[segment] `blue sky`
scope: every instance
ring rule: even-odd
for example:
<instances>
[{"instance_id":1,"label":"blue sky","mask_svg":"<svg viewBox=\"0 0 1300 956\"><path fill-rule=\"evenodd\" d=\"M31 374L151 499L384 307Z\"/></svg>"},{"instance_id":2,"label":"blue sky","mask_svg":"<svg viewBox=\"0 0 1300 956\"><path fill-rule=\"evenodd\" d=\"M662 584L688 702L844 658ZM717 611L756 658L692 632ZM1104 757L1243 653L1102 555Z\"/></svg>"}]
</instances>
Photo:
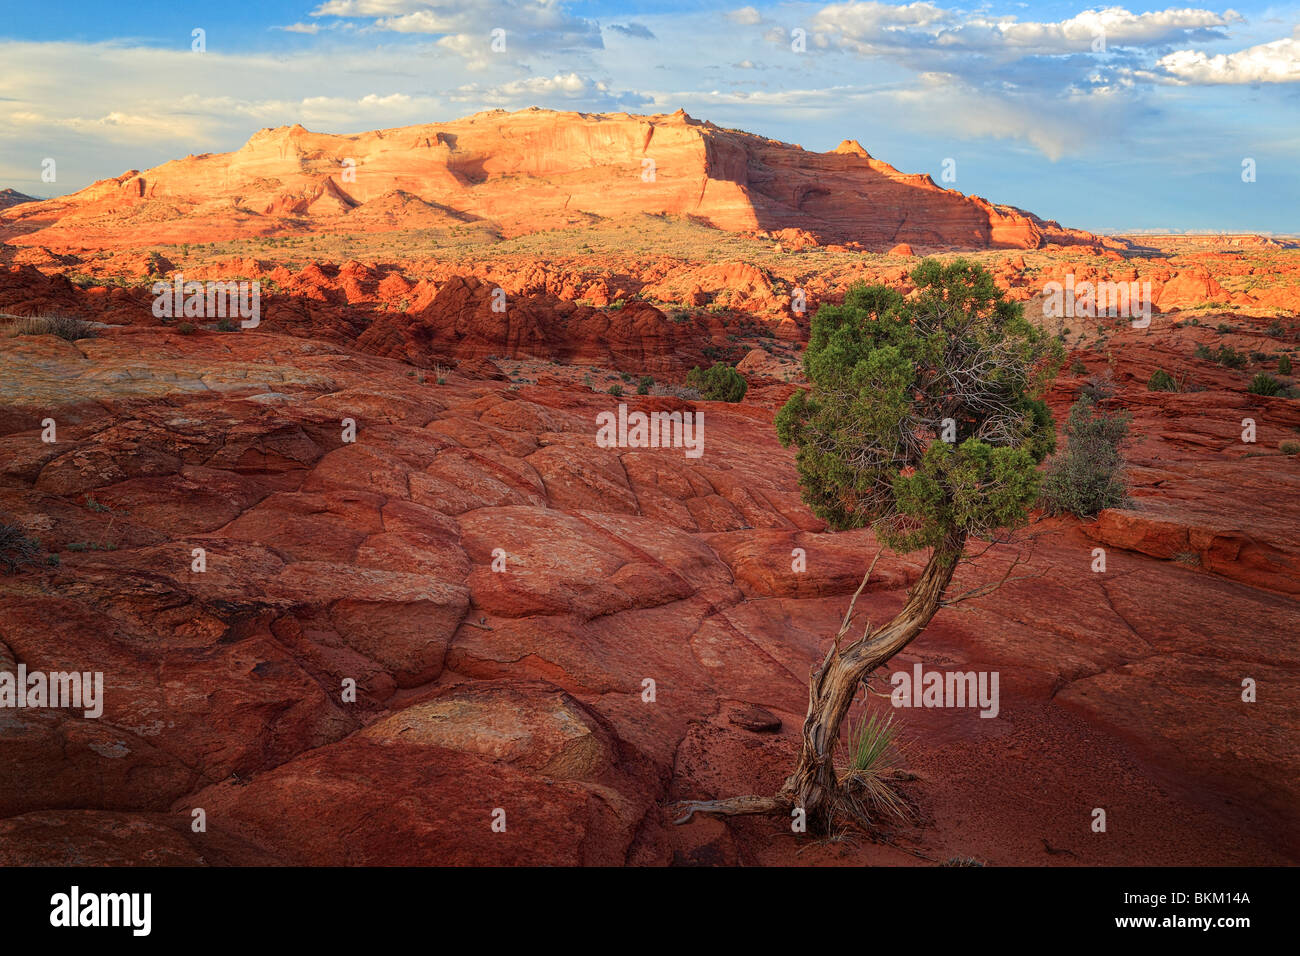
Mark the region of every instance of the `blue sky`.
<instances>
[{"instance_id":1,"label":"blue sky","mask_svg":"<svg viewBox=\"0 0 1300 956\"><path fill-rule=\"evenodd\" d=\"M453 119L483 109L541 107L590 111L671 112L680 107L697 117L826 151L848 137L902 170L940 176L946 159L955 160L955 188L1093 231L1142 230L1300 232L1300 3L1194 7L1195 0L1127 4L885 2L753 3L665 0L632 4L598 0L273 0L253 4L146 0L123 5L79 3L10 4L0 32L0 184L40 197L70 192L99 179L192 153L237 149L258 128L298 122L320 132L347 132ZM56 183L39 178L46 156L57 161ZM192 29L204 29L206 50L192 51ZM505 50L492 50L492 30L505 30ZM1255 182L1242 182L1242 163L1254 160Z\"/></svg>"}]
</instances>

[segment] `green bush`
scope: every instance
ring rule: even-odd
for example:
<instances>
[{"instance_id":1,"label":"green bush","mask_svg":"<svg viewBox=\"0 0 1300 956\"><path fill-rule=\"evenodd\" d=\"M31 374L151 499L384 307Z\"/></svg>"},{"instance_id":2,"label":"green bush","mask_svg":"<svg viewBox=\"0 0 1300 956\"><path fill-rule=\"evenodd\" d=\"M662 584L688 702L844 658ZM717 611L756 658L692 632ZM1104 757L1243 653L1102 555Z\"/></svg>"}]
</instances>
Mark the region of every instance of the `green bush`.
<instances>
[{"instance_id":1,"label":"green bush","mask_svg":"<svg viewBox=\"0 0 1300 956\"><path fill-rule=\"evenodd\" d=\"M742 401L747 391L748 384L742 375L731 366L721 363L716 363L706 370L697 366L688 373L686 380L688 386L697 389L706 400L721 401L733 403Z\"/></svg>"},{"instance_id":2,"label":"green bush","mask_svg":"<svg viewBox=\"0 0 1300 956\"><path fill-rule=\"evenodd\" d=\"M650 376L642 376L639 380L637 390L637 395L648 395L654 384L654 379Z\"/></svg>"},{"instance_id":3,"label":"green bush","mask_svg":"<svg viewBox=\"0 0 1300 956\"><path fill-rule=\"evenodd\" d=\"M1245 354L1237 351L1229 346L1223 346L1217 351L1216 360L1219 364L1229 368L1236 369L1244 368L1247 362L1247 358Z\"/></svg>"},{"instance_id":4,"label":"green bush","mask_svg":"<svg viewBox=\"0 0 1300 956\"><path fill-rule=\"evenodd\" d=\"M1292 359L1287 355L1284 354L1278 357L1277 370L1280 375L1292 375Z\"/></svg>"},{"instance_id":5,"label":"green bush","mask_svg":"<svg viewBox=\"0 0 1300 956\"><path fill-rule=\"evenodd\" d=\"M1066 449L1049 462L1043 483L1041 501L1048 514L1070 513L1084 518L1094 516L1102 510L1122 504L1127 497L1123 477L1123 459L1119 447L1128 432L1130 417L1127 413L1099 411L1089 397L1083 396L1072 406L1065 429Z\"/></svg>"},{"instance_id":6,"label":"green bush","mask_svg":"<svg viewBox=\"0 0 1300 956\"><path fill-rule=\"evenodd\" d=\"M37 564L41 547L39 541L25 535L22 528L16 525L0 524L0 565L7 574L16 573L22 566Z\"/></svg>"},{"instance_id":7,"label":"green bush","mask_svg":"<svg viewBox=\"0 0 1300 956\"><path fill-rule=\"evenodd\" d=\"M238 327L233 321L228 318L221 318L218 322L216 327L218 331L225 332L232 332L236 331Z\"/></svg>"},{"instance_id":8,"label":"green bush","mask_svg":"<svg viewBox=\"0 0 1300 956\"><path fill-rule=\"evenodd\" d=\"M1229 346L1223 346L1216 350L1212 350L1203 344L1198 344L1194 351L1194 356L1200 360L1211 361L1228 368L1239 369L1243 368L1247 362L1247 356Z\"/></svg>"},{"instance_id":9,"label":"green bush","mask_svg":"<svg viewBox=\"0 0 1300 956\"><path fill-rule=\"evenodd\" d=\"M617 383L610 386L608 390L608 394L618 397L622 396L623 392L623 386Z\"/></svg>"},{"instance_id":10,"label":"green bush","mask_svg":"<svg viewBox=\"0 0 1300 956\"><path fill-rule=\"evenodd\" d=\"M1284 440L1279 445L1279 450L1286 455L1295 455L1300 454L1300 441L1288 440Z\"/></svg>"},{"instance_id":11,"label":"green bush","mask_svg":"<svg viewBox=\"0 0 1300 956\"><path fill-rule=\"evenodd\" d=\"M1149 391L1161 391L1174 392L1179 391L1177 383L1173 376L1163 369L1157 369L1153 374L1150 379L1147 387Z\"/></svg>"},{"instance_id":12,"label":"green bush","mask_svg":"<svg viewBox=\"0 0 1300 956\"><path fill-rule=\"evenodd\" d=\"M1282 390L1283 386L1278 380L1265 373L1257 373L1248 386L1248 392L1264 396L1277 396Z\"/></svg>"}]
</instances>

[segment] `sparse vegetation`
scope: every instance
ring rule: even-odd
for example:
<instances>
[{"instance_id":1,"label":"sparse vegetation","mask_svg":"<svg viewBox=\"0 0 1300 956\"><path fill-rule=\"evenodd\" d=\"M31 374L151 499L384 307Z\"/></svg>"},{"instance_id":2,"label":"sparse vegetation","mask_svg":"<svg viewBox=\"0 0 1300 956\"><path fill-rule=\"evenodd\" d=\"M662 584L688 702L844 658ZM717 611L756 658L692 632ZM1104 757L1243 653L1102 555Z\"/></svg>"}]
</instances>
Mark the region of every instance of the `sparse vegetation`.
<instances>
[{"instance_id":1,"label":"sparse vegetation","mask_svg":"<svg viewBox=\"0 0 1300 956\"><path fill-rule=\"evenodd\" d=\"M638 380L637 395L648 395L655 383L653 377L649 376L643 376Z\"/></svg>"},{"instance_id":2,"label":"sparse vegetation","mask_svg":"<svg viewBox=\"0 0 1300 956\"><path fill-rule=\"evenodd\" d=\"M1283 385L1276 379L1265 373L1261 372L1256 374L1247 387L1247 391L1253 394L1265 396L1276 396L1283 392Z\"/></svg>"},{"instance_id":3,"label":"sparse vegetation","mask_svg":"<svg viewBox=\"0 0 1300 956\"><path fill-rule=\"evenodd\" d=\"M15 319L6 327L6 333L11 336L18 335L38 335L51 334L70 342L98 336L98 331L94 325L82 319L63 315L50 315Z\"/></svg>"},{"instance_id":4,"label":"sparse vegetation","mask_svg":"<svg viewBox=\"0 0 1300 956\"><path fill-rule=\"evenodd\" d=\"M0 523L0 565L6 574L16 574L23 566L40 564L41 543L36 539L27 536L19 525Z\"/></svg>"},{"instance_id":5,"label":"sparse vegetation","mask_svg":"<svg viewBox=\"0 0 1300 956\"><path fill-rule=\"evenodd\" d=\"M862 718L854 725L850 720L847 730L848 765L840 772L839 780L867 817L882 812L901 817L906 816L906 810L891 780L892 774L897 768L897 729L894 723L894 713L881 720L875 713Z\"/></svg>"},{"instance_id":6,"label":"sparse vegetation","mask_svg":"<svg viewBox=\"0 0 1300 956\"><path fill-rule=\"evenodd\" d=\"M657 396L672 397L687 401L699 400L702 396L698 390L687 386L662 383L653 385L649 394Z\"/></svg>"},{"instance_id":7,"label":"sparse vegetation","mask_svg":"<svg viewBox=\"0 0 1300 956\"><path fill-rule=\"evenodd\" d=\"M1117 389L1111 372L1108 368L1103 374L1095 374L1089 377L1080 388L1078 395L1086 397L1098 405L1114 397Z\"/></svg>"},{"instance_id":8,"label":"sparse vegetation","mask_svg":"<svg viewBox=\"0 0 1300 956\"><path fill-rule=\"evenodd\" d=\"M1174 377L1169 373L1163 369L1158 369L1152 374L1147 387L1149 391L1160 391L1175 392L1180 391L1178 384Z\"/></svg>"},{"instance_id":9,"label":"sparse vegetation","mask_svg":"<svg viewBox=\"0 0 1300 956\"><path fill-rule=\"evenodd\" d=\"M1117 507L1126 500L1126 491L1123 478L1123 459L1119 448L1128 431L1130 416L1123 412L1109 412L1099 409L1088 396L1082 396L1071 408L1065 429L1066 449L1051 459L1042 486L1042 505L1049 514L1071 514L1086 518L1093 517L1105 508Z\"/></svg>"},{"instance_id":10,"label":"sparse vegetation","mask_svg":"<svg viewBox=\"0 0 1300 956\"><path fill-rule=\"evenodd\" d=\"M739 402L744 398L748 388L748 382L734 368L723 363L716 363L707 370L696 365L687 375L686 384L698 390L704 399L734 403Z\"/></svg>"},{"instance_id":11,"label":"sparse vegetation","mask_svg":"<svg viewBox=\"0 0 1300 956\"><path fill-rule=\"evenodd\" d=\"M1213 351L1203 344L1198 344L1194 351L1194 356L1199 359L1212 362L1228 368L1237 369L1244 368L1247 362L1247 356L1229 346L1222 346L1218 349Z\"/></svg>"}]
</instances>

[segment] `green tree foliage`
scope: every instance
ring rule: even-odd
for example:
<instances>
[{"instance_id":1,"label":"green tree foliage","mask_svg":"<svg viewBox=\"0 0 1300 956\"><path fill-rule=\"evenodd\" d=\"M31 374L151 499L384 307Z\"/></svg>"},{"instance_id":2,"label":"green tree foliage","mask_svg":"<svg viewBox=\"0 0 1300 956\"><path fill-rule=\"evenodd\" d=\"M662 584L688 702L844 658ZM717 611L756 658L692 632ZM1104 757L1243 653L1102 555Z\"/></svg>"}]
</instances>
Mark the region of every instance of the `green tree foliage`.
<instances>
[{"instance_id":1,"label":"green tree foliage","mask_svg":"<svg viewBox=\"0 0 1300 956\"><path fill-rule=\"evenodd\" d=\"M835 530L873 524L882 542L901 553L938 544L951 533L985 536L1023 524L1040 488L1037 467L1055 448L1054 422L1041 396L1063 360L1062 346L1027 322L1019 304L1005 300L990 274L978 265L961 259L946 263L927 258L910 274L917 293L907 298L884 285L855 285L840 305L823 305L814 317L803 365L812 390L795 392L776 418L781 443L796 446L803 500Z\"/></svg>"},{"instance_id":2,"label":"green tree foliage","mask_svg":"<svg viewBox=\"0 0 1300 956\"><path fill-rule=\"evenodd\" d=\"M742 400L747 391L748 384L744 377L732 367L723 363L716 363L707 370L697 366L690 371L686 378L687 386L697 389L704 399L736 403Z\"/></svg>"}]
</instances>

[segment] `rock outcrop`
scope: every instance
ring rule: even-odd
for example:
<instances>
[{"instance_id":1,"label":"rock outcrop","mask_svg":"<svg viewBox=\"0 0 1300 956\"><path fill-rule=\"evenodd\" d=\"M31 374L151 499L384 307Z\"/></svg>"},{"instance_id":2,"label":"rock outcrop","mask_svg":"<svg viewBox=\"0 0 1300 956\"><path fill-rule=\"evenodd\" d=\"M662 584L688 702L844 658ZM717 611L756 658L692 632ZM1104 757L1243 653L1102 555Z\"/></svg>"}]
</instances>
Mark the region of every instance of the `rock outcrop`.
<instances>
[{"instance_id":1,"label":"rock outcrop","mask_svg":"<svg viewBox=\"0 0 1300 956\"><path fill-rule=\"evenodd\" d=\"M820 153L694 119L680 110L672 115L584 114L531 109L513 113L490 111L451 122L343 135L310 132L300 125L261 130L236 152L185 157L142 172L134 170L61 198L26 204L0 216L0 240L28 244L112 247L128 243L204 241L298 231L305 220L317 228L381 231L481 222L510 235L645 213L690 216L729 231L763 232L800 249L816 243L854 243L883 250L904 242L932 248L1038 248L1050 243L1120 244L936 185L927 175L903 174L850 140L831 152Z\"/></svg>"}]
</instances>

